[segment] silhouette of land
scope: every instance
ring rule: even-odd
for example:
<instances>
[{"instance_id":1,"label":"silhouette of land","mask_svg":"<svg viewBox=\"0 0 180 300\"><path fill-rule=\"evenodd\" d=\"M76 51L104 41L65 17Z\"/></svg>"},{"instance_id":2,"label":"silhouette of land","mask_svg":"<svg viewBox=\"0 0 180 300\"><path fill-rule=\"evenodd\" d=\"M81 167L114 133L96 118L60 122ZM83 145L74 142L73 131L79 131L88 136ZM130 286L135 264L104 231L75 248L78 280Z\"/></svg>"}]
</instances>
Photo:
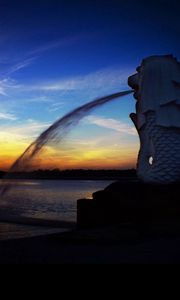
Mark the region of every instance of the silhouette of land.
<instances>
[{"instance_id":1,"label":"silhouette of land","mask_svg":"<svg viewBox=\"0 0 180 300\"><path fill-rule=\"evenodd\" d=\"M132 169L126 170L102 170L104 169L98 170L90 170L80 169L64 170L55 169L51 170L36 170L28 172L14 172L8 173L1 171L0 172L0 178L4 178L7 174L8 179L34 179L47 180L45 179L52 180L59 180L57 179L66 180L117 180L123 178L136 178L136 170Z\"/></svg>"}]
</instances>

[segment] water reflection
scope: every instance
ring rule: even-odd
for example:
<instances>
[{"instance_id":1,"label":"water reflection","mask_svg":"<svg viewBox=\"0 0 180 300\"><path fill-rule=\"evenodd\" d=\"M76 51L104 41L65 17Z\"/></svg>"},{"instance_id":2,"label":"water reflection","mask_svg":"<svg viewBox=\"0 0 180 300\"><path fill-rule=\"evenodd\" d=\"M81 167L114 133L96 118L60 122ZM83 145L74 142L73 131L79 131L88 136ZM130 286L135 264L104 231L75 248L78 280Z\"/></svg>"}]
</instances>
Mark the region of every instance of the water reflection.
<instances>
[{"instance_id":1,"label":"water reflection","mask_svg":"<svg viewBox=\"0 0 180 300\"><path fill-rule=\"evenodd\" d=\"M77 199L84 198L91 198L93 192L102 189L108 185L111 181L103 181L63 180L19 180L15 180L14 188L9 191L5 198L1 198L0 205L1 213L3 209L10 212L12 214L18 216L39 218L56 220L69 221L76 222L76 207ZM4 184L1 181L0 184Z\"/></svg>"}]
</instances>

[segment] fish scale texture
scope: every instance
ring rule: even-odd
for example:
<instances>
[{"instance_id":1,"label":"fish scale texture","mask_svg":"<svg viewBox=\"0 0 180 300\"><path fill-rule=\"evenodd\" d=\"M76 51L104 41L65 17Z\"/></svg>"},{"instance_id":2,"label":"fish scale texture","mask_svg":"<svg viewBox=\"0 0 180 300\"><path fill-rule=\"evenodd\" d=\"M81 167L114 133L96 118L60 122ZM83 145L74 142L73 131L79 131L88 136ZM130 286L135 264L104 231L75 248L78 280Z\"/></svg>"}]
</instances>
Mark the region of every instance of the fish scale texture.
<instances>
[{"instance_id":1,"label":"fish scale texture","mask_svg":"<svg viewBox=\"0 0 180 300\"><path fill-rule=\"evenodd\" d=\"M161 183L169 183L177 181L180 181L180 129L172 128L167 128L160 126L156 126L156 118L154 112L149 112L146 116L146 123L143 134L146 134L151 141L154 149L153 161L152 165L148 163L148 167L142 169L141 162L141 155L144 155L142 150L140 151L138 165L138 169L139 177L143 177L144 181L150 182ZM141 173L143 169L143 174ZM138 133L141 135L141 132ZM143 145L140 146L143 148Z\"/></svg>"}]
</instances>

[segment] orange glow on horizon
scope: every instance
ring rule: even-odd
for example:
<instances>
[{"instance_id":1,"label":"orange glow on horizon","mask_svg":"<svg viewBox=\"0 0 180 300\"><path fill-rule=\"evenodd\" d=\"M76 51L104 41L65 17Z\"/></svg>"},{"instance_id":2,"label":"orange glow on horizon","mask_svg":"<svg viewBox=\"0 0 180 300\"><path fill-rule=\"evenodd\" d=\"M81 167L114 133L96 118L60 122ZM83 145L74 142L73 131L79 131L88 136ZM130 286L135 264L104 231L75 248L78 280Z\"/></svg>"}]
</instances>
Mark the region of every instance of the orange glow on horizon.
<instances>
[{"instance_id":1,"label":"orange glow on horizon","mask_svg":"<svg viewBox=\"0 0 180 300\"><path fill-rule=\"evenodd\" d=\"M138 149L138 144L134 142L130 143L126 142L125 144L115 144L114 140L109 137L109 145L105 139L102 141L89 140L85 142L84 140L79 141L69 140L62 145L54 147L52 146L46 146L43 150L31 163L29 170L36 169L58 169L62 170L67 169L124 169L135 168ZM14 135L7 136L9 137L4 136L0 141L0 170L4 170L7 171L16 160L26 149L32 141L30 140L20 138Z\"/></svg>"},{"instance_id":2,"label":"orange glow on horizon","mask_svg":"<svg viewBox=\"0 0 180 300\"><path fill-rule=\"evenodd\" d=\"M51 149L45 149L47 150L36 157L31 163L30 170L35 169L62 169L60 170L69 169L126 169L135 167L136 163L137 150L135 149L128 153L127 149L113 151L112 149L100 149L83 151L77 150L77 152L73 153L70 151L60 151L60 153ZM11 152L5 151L7 152L0 151L0 170L8 170L11 166L22 153L25 149L21 149L15 147L16 151Z\"/></svg>"}]
</instances>

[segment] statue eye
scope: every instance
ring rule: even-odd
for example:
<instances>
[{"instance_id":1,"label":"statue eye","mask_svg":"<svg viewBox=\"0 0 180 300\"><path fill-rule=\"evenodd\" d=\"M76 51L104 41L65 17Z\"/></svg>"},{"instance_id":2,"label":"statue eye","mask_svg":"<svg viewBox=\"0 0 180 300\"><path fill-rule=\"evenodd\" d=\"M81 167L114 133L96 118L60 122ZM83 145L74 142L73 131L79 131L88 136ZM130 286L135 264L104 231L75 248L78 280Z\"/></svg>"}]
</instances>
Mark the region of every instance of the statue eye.
<instances>
[{"instance_id":1,"label":"statue eye","mask_svg":"<svg viewBox=\"0 0 180 300\"><path fill-rule=\"evenodd\" d=\"M153 165L154 158L151 156L149 158L149 164L152 165Z\"/></svg>"}]
</instances>

